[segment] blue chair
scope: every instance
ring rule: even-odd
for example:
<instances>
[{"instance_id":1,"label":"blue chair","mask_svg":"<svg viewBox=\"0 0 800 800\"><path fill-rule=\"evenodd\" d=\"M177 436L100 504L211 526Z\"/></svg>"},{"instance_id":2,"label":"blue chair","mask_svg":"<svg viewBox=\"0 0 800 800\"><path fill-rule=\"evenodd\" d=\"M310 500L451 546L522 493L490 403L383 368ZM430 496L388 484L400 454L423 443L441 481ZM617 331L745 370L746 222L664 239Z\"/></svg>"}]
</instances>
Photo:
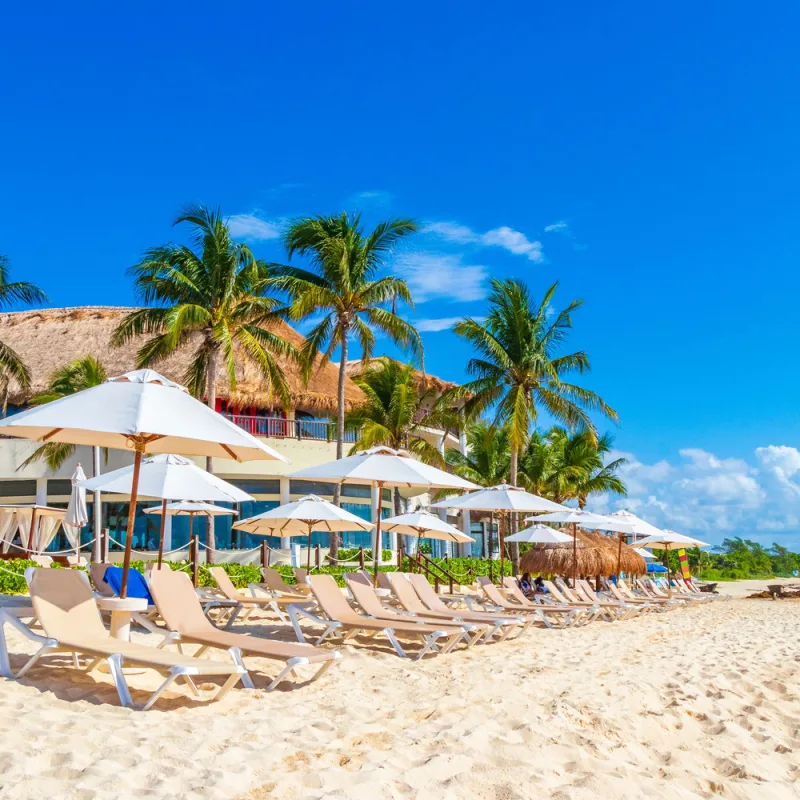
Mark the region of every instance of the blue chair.
<instances>
[{"instance_id":1,"label":"blue chair","mask_svg":"<svg viewBox=\"0 0 800 800\"><path fill-rule=\"evenodd\" d=\"M150 593L149 588L142 574L134 569L130 569L128 575L128 582L127 593L128 597L146 599L149 605L154 605L154 601ZM106 570L103 580L108 584L118 597L121 592L123 570L121 567L109 566Z\"/></svg>"}]
</instances>

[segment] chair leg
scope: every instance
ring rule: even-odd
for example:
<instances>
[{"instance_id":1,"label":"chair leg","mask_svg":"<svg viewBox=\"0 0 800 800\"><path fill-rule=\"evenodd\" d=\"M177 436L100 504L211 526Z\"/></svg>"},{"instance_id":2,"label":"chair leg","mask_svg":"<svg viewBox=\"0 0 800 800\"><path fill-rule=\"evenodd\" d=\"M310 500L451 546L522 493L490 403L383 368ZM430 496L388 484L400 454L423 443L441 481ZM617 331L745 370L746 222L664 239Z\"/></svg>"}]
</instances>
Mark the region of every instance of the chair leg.
<instances>
[{"instance_id":1,"label":"chair leg","mask_svg":"<svg viewBox=\"0 0 800 800\"><path fill-rule=\"evenodd\" d=\"M389 640L396 652L399 656L404 658L408 656L400 645L392 629L390 628L386 628L382 630L384 634ZM426 646L426 651L428 649Z\"/></svg>"},{"instance_id":2,"label":"chair leg","mask_svg":"<svg viewBox=\"0 0 800 800\"><path fill-rule=\"evenodd\" d=\"M230 647L228 651L234 663L239 666L244 670L241 677L244 688L251 689L255 689L253 682L245 665L243 659L242 650L238 647Z\"/></svg>"},{"instance_id":3,"label":"chair leg","mask_svg":"<svg viewBox=\"0 0 800 800\"><path fill-rule=\"evenodd\" d=\"M119 654L114 654L105 659L110 673L113 679L122 706L130 708L135 708L122 668L122 656ZM163 686L157 693L158 695L163 690ZM174 678L170 677L169 682ZM145 710L150 704L148 703Z\"/></svg>"}]
</instances>

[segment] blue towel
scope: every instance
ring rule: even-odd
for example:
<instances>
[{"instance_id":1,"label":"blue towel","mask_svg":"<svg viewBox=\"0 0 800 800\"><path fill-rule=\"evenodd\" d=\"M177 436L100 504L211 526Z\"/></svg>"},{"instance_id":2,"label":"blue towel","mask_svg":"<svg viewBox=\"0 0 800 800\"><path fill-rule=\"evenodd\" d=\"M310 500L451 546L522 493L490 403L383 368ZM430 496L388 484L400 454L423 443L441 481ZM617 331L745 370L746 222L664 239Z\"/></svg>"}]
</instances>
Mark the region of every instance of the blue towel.
<instances>
[{"instance_id":1,"label":"blue towel","mask_svg":"<svg viewBox=\"0 0 800 800\"><path fill-rule=\"evenodd\" d=\"M127 596L133 598L142 598L147 600L148 604L153 605L154 602L146 582L142 574L134 569L129 569L128 578ZM109 566L106 571L103 579L111 588L118 597L121 593L121 589L123 570L121 567Z\"/></svg>"}]
</instances>

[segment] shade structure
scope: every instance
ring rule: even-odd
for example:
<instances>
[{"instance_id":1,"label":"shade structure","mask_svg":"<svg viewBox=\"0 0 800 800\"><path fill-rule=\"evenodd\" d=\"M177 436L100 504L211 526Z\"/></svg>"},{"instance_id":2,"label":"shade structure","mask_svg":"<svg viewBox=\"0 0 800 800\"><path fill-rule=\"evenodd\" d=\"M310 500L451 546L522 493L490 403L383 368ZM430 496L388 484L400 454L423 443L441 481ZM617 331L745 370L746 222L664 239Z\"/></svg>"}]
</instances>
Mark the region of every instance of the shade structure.
<instances>
[{"instance_id":1,"label":"shade structure","mask_svg":"<svg viewBox=\"0 0 800 800\"><path fill-rule=\"evenodd\" d=\"M570 544L546 545L532 548L521 557L521 569L530 573L567 575L574 574L576 555L578 573L583 575L604 576L615 574L618 568L618 542L602 533L577 529L577 548L570 534ZM644 574L646 570L646 563L637 552L623 543L621 557L622 568L625 572L632 575Z\"/></svg>"},{"instance_id":2,"label":"shade structure","mask_svg":"<svg viewBox=\"0 0 800 800\"><path fill-rule=\"evenodd\" d=\"M577 551L578 547L577 526L586 524L589 527L594 527L594 523L603 521L595 515L580 509L574 509L566 507L562 507L563 510L542 514L532 519L539 521L553 522L572 525L573 531L573 564L572 568L573 588L577 580L578 570L578 560Z\"/></svg>"},{"instance_id":3,"label":"shade structure","mask_svg":"<svg viewBox=\"0 0 800 800\"><path fill-rule=\"evenodd\" d=\"M414 459L408 452L383 446L378 446L344 458L293 473L290 478L319 480L335 483L347 483L374 486L380 491L386 487L421 487L429 489L453 489L460 490L477 489L476 485L459 477ZM375 527L374 574L376 581L379 556L381 548L381 518L379 501L377 523Z\"/></svg>"},{"instance_id":4,"label":"shade structure","mask_svg":"<svg viewBox=\"0 0 800 800\"><path fill-rule=\"evenodd\" d=\"M665 558L667 573L669 570L669 553L670 549L677 549L708 546L709 544L682 534L668 530L663 530L654 535L648 536L634 543L631 547L638 548L644 548L651 547L665 550ZM672 591L670 583L668 579L668 595Z\"/></svg>"},{"instance_id":5,"label":"shade structure","mask_svg":"<svg viewBox=\"0 0 800 800\"><path fill-rule=\"evenodd\" d=\"M160 454L142 460L139 470L137 495L162 499L158 557L157 563L160 568L163 561L163 548L166 516L164 512L168 500L193 501L243 502L253 500L252 496L233 485L199 467L189 459L177 454ZM85 489L132 496L135 465L130 465L83 482ZM190 520L190 540L193 526L193 514Z\"/></svg>"},{"instance_id":6,"label":"shade structure","mask_svg":"<svg viewBox=\"0 0 800 800\"><path fill-rule=\"evenodd\" d=\"M660 529L640 518L634 514L626 510L619 510L603 516L613 520L617 520L631 526L633 534L641 536L647 536L659 534L661 533Z\"/></svg>"},{"instance_id":7,"label":"shade structure","mask_svg":"<svg viewBox=\"0 0 800 800\"><path fill-rule=\"evenodd\" d=\"M40 553L47 547L54 537L66 514L67 510L34 504L1 504L0 509L0 515L3 521L2 526L6 547L10 544L17 532L29 556L34 549Z\"/></svg>"},{"instance_id":8,"label":"shade structure","mask_svg":"<svg viewBox=\"0 0 800 800\"><path fill-rule=\"evenodd\" d=\"M565 509L562 505L527 492L519 487L509 485L504 481L499 485L483 488L458 498L448 498L433 505L434 508L452 508L462 510L479 510L497 512L501 515L500 537L501 575L504 575L504 551L506 518L507 514L517 512L527 513L542 512L551 512Z\"/></svg>"},{"instance_id":9,"label":"shade structure","mask_svg":"<svg viewBox=\"0 0 800 800\"><path fill-rule=\"evenodd\" d=\"M573 537L555 529L541 524L534 524L529 527L525 528L517 533L506 537L506 541L512 541L520 543L529 543L547 545L556 545L571 544L573 541Z\"/></svg>"},{"instance_id":10,"label":"shade structure","mask_svg":"<svg viewBox=\"0 0 800 800\"><path fill-rule=\"evenodd\" d=\"M143 510L147 514L166 514L172 516L192 516L196 515L207 516L238 515L237 511L232 509L211 504L195 501L179 501L181 502L170 503L165 506L158 506Z\"/></svg>"},{"instance_id":11,"label":"shade structure","mask_svg":"<svg viewBox=\"0 0 800 800\"><path fill-rule=\"evenodd\" d=\"M86 489L82 487L81 482L87 478L79 462L71 479L72 488L70 498L62 525L64 531L71 545L76 548L76 555L80 550L80 531L88 522L88 512L86 504ZM94 533L99 536L99 531Z\"/></svg>"},{"instance_id":12,"label":"shade structure","mask_svg":"<svg viewBox=\"0 0 800 800\"><path fill-rule=\"evenodd\" d=\"M137 370L77 393L25 411L0 421L0 434L46 442L58 442L132 450L134 454L126 544L120 597L127 598L127 584L130 565L134 518L142 456L147 453L164 453L249 460L288 460L191 396L186 389L151 370Z\"/></svg>"},{"instance_id":13,"label":"shade structure","mask_svg":"<svg viewBox=\"0 0 800 800\"><path fill-rule=\"evenodd\" d=\"M373 524L315 495L308 495L297 500L235 523L232 527L253 534L287 537L304 535L308 537L308 565L310 568L311 536L313 531L325 531L330 532L358 530L365 531L372 529Z\"/></svg>"},{"instance_id":14,"label":"shade structure","mask_svg":"<svg viewBox=\"0 0 800 800\"><path fill-rule=\"evenodd\" d=\"M460 544L472 543L473 539L437 516L425 510L421 509L416 511L399 515L383 520L383 528L390 532L417 537L417 553L422 537Z\"/></svg>"}]
</instances>

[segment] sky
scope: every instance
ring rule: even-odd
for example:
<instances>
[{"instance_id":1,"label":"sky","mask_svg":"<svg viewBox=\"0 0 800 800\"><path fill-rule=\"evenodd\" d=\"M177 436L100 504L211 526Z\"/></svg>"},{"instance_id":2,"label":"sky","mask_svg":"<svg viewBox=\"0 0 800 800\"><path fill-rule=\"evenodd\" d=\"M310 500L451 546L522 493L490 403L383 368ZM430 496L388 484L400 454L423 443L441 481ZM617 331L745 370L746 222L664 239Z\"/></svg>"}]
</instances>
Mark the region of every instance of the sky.
<instances>
[{"instance_id":1,"label":"sky","mask_svg":"<svg viewBox=\"0 0 800 800\"><path fill-rule=\"evenodd\" d=\"M627 458L628 499L598 499L600 508L625 506L654 522L716 542L732 534L800 548L800 374L793 359L798 339L800 120L800 57L795 46L800 9L790 2L548 3L406 2L400 7L366 2L289 4L176 2L16 4L6 9L0 39L3 120L0 126L0 252L11 258L12 276L42 285L54 306L136 303L126 270L146 248L183 237L170 223L187 202L219 206L259 257L284 261L279 235L287 220L302 215L362 210L366 226L392 215L416 218L422 228L395 257L391 268L409 281L417 309L404 311L424 332L426 370L450 380L463 381L470 348L448 330L454 320L482 314L491 277L520 277L537 298L557 280L556 308L582 297L568 346L588 351L594 368L585 382L620 412L620 426L607 424Z\"/></svg>"}]
</instances>

